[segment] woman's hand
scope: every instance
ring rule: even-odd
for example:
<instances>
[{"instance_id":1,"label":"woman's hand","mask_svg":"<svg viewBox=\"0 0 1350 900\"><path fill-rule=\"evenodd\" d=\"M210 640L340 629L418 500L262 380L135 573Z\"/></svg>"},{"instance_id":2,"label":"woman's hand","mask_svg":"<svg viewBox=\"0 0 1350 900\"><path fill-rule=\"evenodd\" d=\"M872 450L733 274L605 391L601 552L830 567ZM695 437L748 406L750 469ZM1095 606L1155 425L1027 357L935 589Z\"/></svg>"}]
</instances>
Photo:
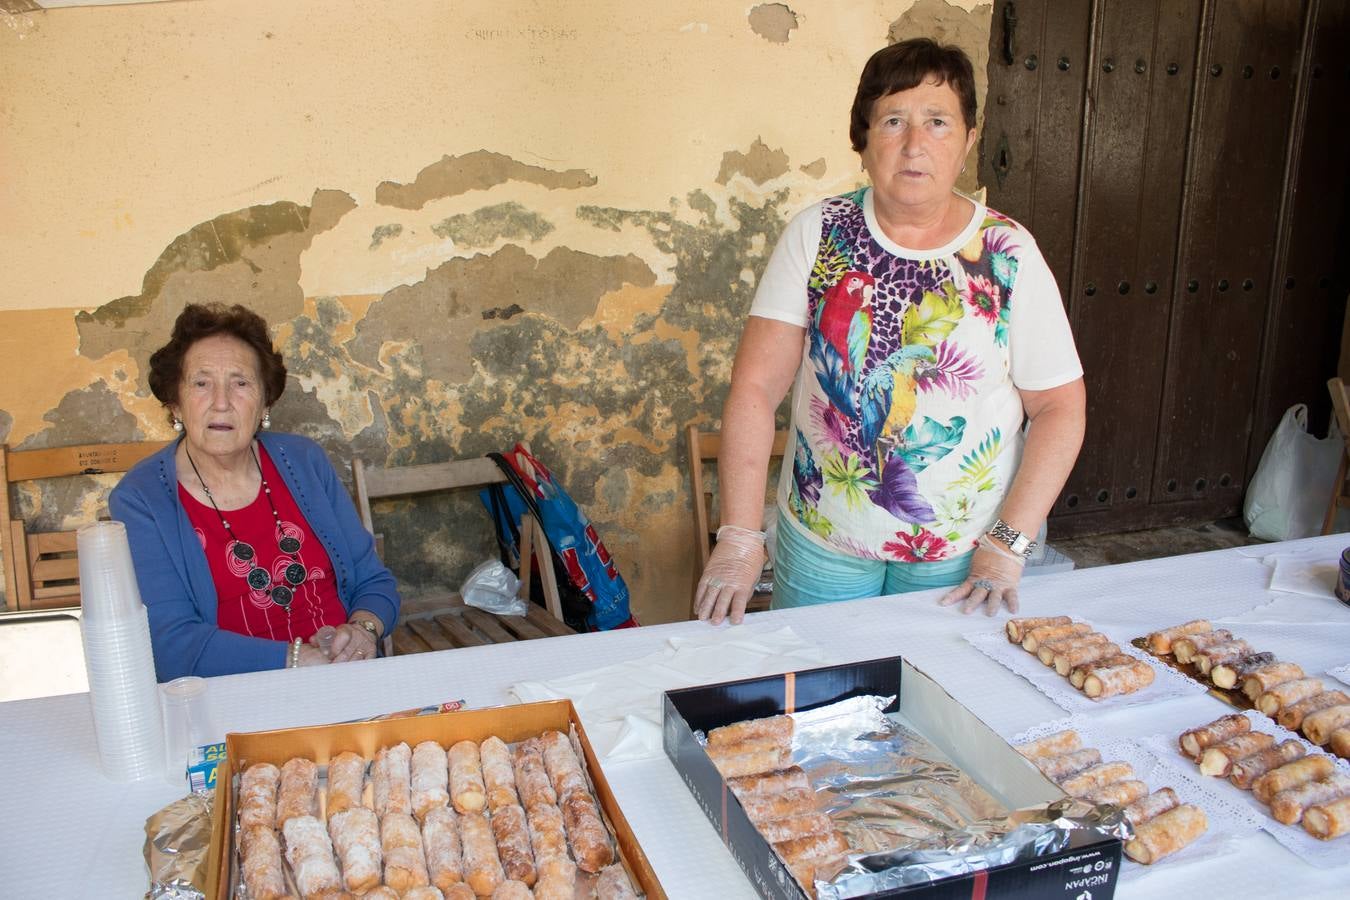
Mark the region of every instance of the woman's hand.
<instances>
[{"instance_id":1,"label":"woman's hand","mask_svg":"<svg viewBox=\"0 0 1350 900\"><path fill-rule=\"evenodd\" d=\"M302 644L299 650L297 666L302 667L328 664L330 661L327 655L324 654L322 650L315 646L310 644Z\"/></svg>"},{"instance_id":2,"label":"woman's hand","mask_svg":"<svg viewBox=\"0 0 1350 900\"><path fill-rule=\"evenodd\" d=\"M1017 589L1025 562L1012 556L1010 551L1002 551L984 542L991 539L985 538L974 552L968 577L964 582L941 598L940 605L947 606L962 603L961 612L968 615L983 605L987 616L993 616L1005 604L1010 613L1016 613L1019 608Z\"/></svg>"},{"instance_id":3,"label":"woman's hand","mask_svg":"<svg viewBox=\"0 0 1350 900\"><path fill-rule=\"evenodd\" d=\"M745 609L766 561L763 533L733 526L724 526L719 532L718 538L697 587L695 609L698 618L717 625L729 616L733 624L741 624Z\"/></svg>"},{"instance_id":4,"label":"woman's hand","mask_svg":"<svg viewBox=\"0 0 1350 900\"><path fill-rule=\"evenodd\" d=\"M374 659L377 654L375 637L370 631L358 624L348 623L337 627L332 639L330 654L331 662L338 663L355 660Z\"/></svg>"}]
</instances>

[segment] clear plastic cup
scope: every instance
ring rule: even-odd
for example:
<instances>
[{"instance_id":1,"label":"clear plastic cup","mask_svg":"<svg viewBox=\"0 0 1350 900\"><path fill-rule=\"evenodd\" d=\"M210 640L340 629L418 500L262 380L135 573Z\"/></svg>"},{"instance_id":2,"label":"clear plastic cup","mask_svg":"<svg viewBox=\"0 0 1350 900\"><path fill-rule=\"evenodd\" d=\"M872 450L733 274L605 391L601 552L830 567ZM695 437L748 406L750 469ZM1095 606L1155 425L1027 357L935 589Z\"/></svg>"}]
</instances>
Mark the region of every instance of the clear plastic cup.
<instances>
[{"instance_id":1,"label":"clear plastic cup","mask_svg":"<svg viewBox=\"0 0 1350 900\"><path fill-rule=\"evenodd\" d=\"M134 616L143 608L132 563L124 524L113 521L101 521L79 528L76 537L80 578L82 618L90 622L118 621Z\"/></svg>"},{"instance_id":2,"label":"clear plastic cup","mask_svg":"<svg viewBox=\"0 0 1350 900\"><path fill-rule=\"evenodd\" d=\"M195 676L184 676L160 686L164 721L166 778L172 784L179 786L185 783L187 763L193 750L197 747L215 740L216 736L211 720L206 679Z\"/></svg>"}]
</instances>

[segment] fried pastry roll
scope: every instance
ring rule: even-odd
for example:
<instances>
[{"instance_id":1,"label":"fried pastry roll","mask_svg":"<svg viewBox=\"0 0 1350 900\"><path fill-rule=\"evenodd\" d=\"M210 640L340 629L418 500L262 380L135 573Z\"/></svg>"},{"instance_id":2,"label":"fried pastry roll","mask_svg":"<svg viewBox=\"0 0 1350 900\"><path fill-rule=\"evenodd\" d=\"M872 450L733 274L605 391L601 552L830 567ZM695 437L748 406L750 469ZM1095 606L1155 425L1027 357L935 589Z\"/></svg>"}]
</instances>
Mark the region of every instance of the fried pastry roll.
<instances>
[{"instance_id":1,"label":"fried pastry roll","mask_svg":"<svg viewBox=\"0 0 1350 900\"><path fill-rule=\"evenodd\" d=\"M361 895L381 883L382 853L378 818L373 811L362 806L354 806L330 815L328 821L328 830L340 864L344 884L347 890Z\"/></svg>"},{"instance_id":2,"label":"fried pastry roll","mask_svg":"<svg viewBox=\"0 0 1350 900\"><path fill-rule=\"evenodd\" d=\"M1301 725L1304 735L1311 741L1319 745L1325 745L1329 742L1332 733L1341 728L1350 726L1350 704L1342 704L1321 709L1306 715Z\"/></svg>"},{"instance_id":3,"label":"fried pastry roll","mask_svg":"<svg viewBox=\"0 0 1350 900\"><path fill-rule=\"evenodd\" d=\"M1179 801L1172 787L1165 787L1144 797L1138 799L1126 806L1123 811L1125 818L1135 827L1179 805Z\"/></svg>"},{"instance_id":4,"label":"fried pastry roll","mask_svg":"<svg viewBox=\"0 0 1350 900\"><path fill-rule=\"evenodd\" d=\"M1036 652L1041 642L1048 641L1067 636L1085 634L1093 630L1088 623L1072 622L1067 624L1043 625L1033 628L1026 632L1021 643L1022 647L1029 652Z\"/></svg>"},{"instance_id":5,"label":"fried pastry roll","mask_svg":"<svg viewBox=\"0 0 1350 900\"><path fill-rule=\"evenodd\" d=\"M534 894L535 900L574 900L575 894L575 865L571 865L571 877L553 870L548 872L541 870L534 886Z\"/></svg>"},{"instance_id":6,"label":"fried pastry roll","mask_svg":"<svg viewBox=\"0 0 1350 900\"><path fill-rule=\"evenodd\" d=\"M1252 791L1257 800L1268 805L1274 795L1304 783L1327 777L1335 771L1335 765L1330 757L1320 754L1310 754L1272 770L1257 778L1252 785Z\"/></svg>"},{"instance_id":7,"label":"fried pastry roll","mask_svg":"<svg viewBox=\"0 0 1350 900\"><path fill-rule=\"evenodd\" d=\"M1094 804L1110 804L1123 807L1135 802L1148 795L1149 791L1147 784L1141 780L1135 779L1126 779L1108 784L1091 791L1082 798Z\"/></svg>"},{"instance_id":8,"label":"fried pastry roll","mask_svg":"<svg viewBox=\"0 0 1350 900\"><path fill-rule=\"evenodd\" d=\"M282 866L280 843L271 824L241 827L242 878L251 900L280 900L287 897L288 893Z\"/></svg>"},{"instance_id":9,"label":"fried pastry roll","mask_svg":"<svg viewBox=\"0 0 1350 900\"><path fill-rule=\"evenodd\" d=\"M428 810L422 826L423 842L429 881L444 893L452 885L463 881L463 864L457 813L450 806L432 807Z\"/></svg>"},{"instance_id":10,"label":"fried pastry roll","mask_svg":"<svg viewBox=\"0 0 1350 900\"><path fill-rule=\"evenodd\" d=\"M738 798L748 818L757 825L767 821L805 814L817 810L815 792L809 789L795 788L778 794L760 795L750 795Z\"/></svg>"},{"instance_id":11,"label":"fried pastry roll","mask_svg":"<svg viewBox=\"0 0 1350 900\"><path fill-rule=\"evenodd\" d=\"M1053 655L1051 662L1057 673L1067 678L1076 667L1092 663L1112 656L1121 655L1120 646L1107 640L1083 645L1072 650L1057 652Z\"/></svg>"},{"instance_id":12,"label":"fried pastry roll","mask_svg":"<svg viewBox=\"0 0 1350 900\"><path fill-rule=\"evenodd\" d=\"M361 896L361 900L400 900L400 894L392 888L382 885L373 888ZM472 900L472 894L470 894L470 900Z\"/></svg>"},{"instance_id":13,"label":"fried pastry roll","mask_svg":"<svg viewBox=\"0 0 1350 900\"><path fill-rule=\"evenodd\" d=\"M1179 746L1182 753L1197 762L1206 748L1236 735L1250 731L1251 722L1244 714L1230 714L1215 720L1203 726L1183 732L1179 738Z\"/></svg>"},{"instance_id":14,"label":"fried pastry roll","mask_svg":"<svg viewBox=\"0 0 1350 900\"><path fill-rule=\"evenodd\" d=\"M1068 677L1072 686L1081 690L1087 677L1098 670L1107 669L1130 664L1136 661L1135 657L1122 653L1115 653L1094 661L1074 667L1069 673Z\"/></svg>"},{"instance_id":15,"label":"fried pastry roll","mask_svg":"<svg viewBox=\"0 0 1350 900\"><path fill-rule=\"evenodd\" d=\"M539 804L555 804L558 800L548 776L543 757L541 742L536 738L531 738L515 746L513 753L513 765L521 804L528 810Z\"/></svg>"},{"instance_id":16,"label":"fried pastry roll","mask_svg":"<svg viewBox=\"0 0 1350 900\"><path fill-rule=\"evenodd\" d=\"M1244 674L1241 681L1243 693L1253 702L1264 692L1275 685L1287 681L1303 678L1306 674L1298 664L1286 662L1272 662L1256 668Z\"/></svg>"},{"instance_id":17,"label":"fried pastry roll","mask_svg":"<svg viewBox=\"0 0 1350 900\"><path fill-rule=\"evenodd\" d=\"M1199 669L1202 674L1209 675L1215 666L1234 663L1244 659L1254 651L1244 639L1235 639L1230 641L1212 645L1204 650L1197 652L1191 662Z\"/></svg>"},{"instance_id":18,"label":"fried pastry roll","mask_svg":"<svg viewBox=\"0 0 1350 900\"><path fill-rule=\"evenodd\" d=\"M728 785L737 796L778 793L796 788L811 789L811 784L801 767L793 766L788 768L771 772L732 778L728 780Z\"/></svg>"},{"instance_id":19,"label":"fried pastry roll","mask_svg":"<svg viewBox=\"0 0 1350 900\"><path fill-rule=\"evenodd\" d=\"M1269 804L1272 817L1283 824L1290 825L1298 823L1301 819L1307 806L1322 805L1350 796L1350 775L1340 772L1334 772L1322 779L1306 782L1279 792L1273 795Z\"/></svg>"},{"instance_id":20,"label":"fried pastry roll","mask_svg":"<svg viewBox=\"0 0 1350 900\"><path fill-rule=\"evenodd\" d=\"M576 883L578 868L571 858L565 855L536 860L540 880L535 884L537 889L539 882L546 880L564 880L569 884Z\"/></svg>"},{"instance_id":21,"label":"fried pastry roll","mask_svg":"<svg viewBox=\"0 0 1350 900\"><path fill-rule=\"evenodd\" d=\"M488 897L506 879L497 852L495 839L488 821L480 812L465 813L460 818L464 871L464 880L479 897Z\"/></svg>"},{"instance_id":22,"label":"fried pastry roll","mask_svg":"<svg viewBox=\"0 0 1350 900\"><path fill-rule=\"evenodd\" d=\"M1301 727L1304 718L1309 714L1325 708L1350 702L1350 696L1339 690L1332 690L1306 697L1280 710L1276 717L1277 722L1282 726L1292 731L1298 731Z\"/></svg>"},{"instance_id":23,"label":"fried pastry roll","mask_svg":"<svg viewBox=\"0 0 1350 900\"><path fill-rule=\"evenodd\" d=\"M790 763L790 749L782 746L762 745L752 747L753 741L728 748L708 748L709 757L724 778L730 778L767 772L784 768ZM726 752L729 750L744 750L745 752Z\"/></svg>"},{"instance_id":24,"label":"fried pastry roll","mask_svg":"<svg viewBox=\"0 0 1350 900\"><path fill-rule=\"evenodd\" d=\"M1044 757L1033 761L1046 777L1057 783L1077 773L1102 762L1100 751L1095 748L1086 748L1053 757Z\"/></svg>"},{"instance_id":25,"label":"fried pastry roll","mask_svg":"<svg viewBox=\"0 0 1350 900\"><path fill-rule=\"evenodd\" d=\"M588 793L575 792L564 797L562 803L562 814L570 849L578 867L584 871L594 873L614 861L614 855L606 828L594 802Z\"/></svg>"},{"instance_id":26,"label":"fried pastry roll","mask_svg":"<svg viewBox=\"0 0 1350 900\"><path fill-rule=\"evenodd\" d=\"M239 813L238 818L241 830L257 826L273 828L276 823L277 792L280 779L280 769L269 763L258 763L248 767L241 775L238 796Z\"/></svg>"},{"instance_id":27,"label":"fried pastry roll","mask_svg":"<svg viewBox=\"0 0 1350 900\"><path fill-rule=\"evenodd\" d=\"M363 805L363 800L366 769L366 760L359 754L352 752L343 752L331 758L328 763L325 813L330 820L337 813Z\"/></svg>"},{"instance_id":28,"label":"fried pastry roll","mask_svg":"<svg viewBox=\"0 0 1350 900\"><path fill-rule=\"evenodd\" d=\"M837 859L847 853L849 846L845 838L837 831L776 843L772 845L785 864L796 873L806 863L813 869Z\"/></svg>"},{"instance_id":29,"label":"fried pastry roll","mask_svg":"<svg viewBox=\"0 0 1350 900\"><path fill-rule=\"evenodd\" d=\"M1136 827L1135 838L1125 844L1124 851L1132 859L1147 866L1187 846L1207 829L1207 820L1204 811L1194 805L1184 804L1160 814Z\"/></svg>"},{"instance_id":30,"label":"fried pastry roll","mask_svg":"<svg viewBox=\"0 0 1350 900\"><path fill-rule=\"evenodd\" d=\"M416 885L401 895L401 900L444 900L444 896L440 890L430 885ZM361 900L365 900L370 895L365 895Z\"/></svg>"},{"instance_id":31,"label":"fried pastry roll","mask_svg":"<svg viewBox=\"0 0 1350 900\"><path fill-rule=\"evenodd\" d=\"M567 795L575 792L590 793L578 758L567 735L557 731L550 731L540 736L545 765L552 785L560 803ZM747 772L738 772L734 774L750 774ZM772 766L768 768L781 768L781 766Z\"/></svg>"},{"instance_id":32,"label":"fried pastry roll","mask_svg":"<svg viewBox=\"0 0 1350 900\"><path fill-rule=\"evenodd\" d=\"M534 895L529 886L519 880L505 880L493 892L491 896L492 900L532 900Z\"/></svg>"},{"instance_id":33,"label":"fried pastry roll","mask_svg":"<svg viewBox=\"0 0 1350 900\"><path fill-rule=\"evenodd\" d=\"M1105 669L1098 669L1085 678L1082 690L1091 699L1102 699L1113 696L1131 693L1143 689L1152 683L1155 677L1153 667L1145 661L1136 659L1132 663Z\"/></svg>"},{"instance_id":34,"label":"fried pastry roll","mask_svg":"<svg viewBox=\"0 0 1350 900\"><path fill-rule=\"evenodd\" d=\"M1025 617L1009 619L1005 625L1005 631L1010 642L1020 644L1027 632L1034 628L1046 625L1063 625L1070 624L1072 620L1067 616L1051 616L1047 617Z\"/></svg>"},{"instance_id":35,"label":"fried pastry roll","mask_svg":"<svg viewBox=\"0 0 1350 900\"><path fill-rule=\"evenodd\" d=\"M444 900L475 900L478 896L470 886L462 882L451 884L448 889L444 890L443 895Z\"/></svg>"},{"instance_id":36,"label":"fried pastry roll","mask_svg":"<svg viewBox=\"0 0 1350 900\"><path fill-rule=\"evenodd\" d=\"M1172 653L1172 644L1178 638L1188 635L1212 631L1212 626L1209 621L1201 619L1188 622L1152 633L1148 637L1148 645L1150 650L1156 654L1165 655Z\"/></svg>"},{"instance_id":37,"label":"fried pastry roll","mask_svg":"<svg viewBox=\"0 0 1350 900\"><path fill-rule=\"evenodd\" d=\"M834 829L834 822L828 814L819 811L757 823L757 828L766 841L774 843L825 833Z\"/></svg>"},{"instance_id":38,"label":"fried pastry roll","mask_svg":"<svg viewBox=\"0 0 1350 900\"><path fill-rule=\"evenodd\" d=\"M616 863L601 870L597 879L595 888L596 900L636 900L636 895L627 873L621 864Z\"/></svg>"},{"instance_id":39,"label":"fried pastry roll","mask_svg":"<svg viewBox=\"0 0 1350 900\"><path fill-rule=\"evenodd\" d=\"M300 816L317 816L319 812L317 786L318 767L311 759L296 757L286 762L281 769L277 800L276 824L280 829L289 819Z\"/></svg>"},{"instance_id":40,"label":"fried pastry roll","mask_svg":"<svg viewBox=\"0 0 1350 900\"><path fill-rule=\"evenodd\" d=\"M1054 667L1056 655L1071 653L1089 647L1094 647L1109 643L1109 639L1104 635L1097 632L1089 632L1084 634L1071 636L1050 641L1044 641L1039 644L1036 653L1037 657L1044 665Z\"/></svg>"},{"instance_id":41,"label":"fried pastry roll","mask_svg":"<svg viewBox=\"0 0 1350 900\"><path fill-rule=\"evenodd\" d=\"M1258 696L1255 704L1257 709L1263 713L1274 718L1279 711L1293 704L1317 694L1325 693L1325 687L1319 678L1304 678L1278 684Z\"/></svg>"},{"instance_id":42,"label":"fried pastry roll","mask_svg":"<svg viewBox=\"0 0 1350 900\"><path fill-rule=\"evenodd\" d=\"M1329 744L1330 749L1336 754L1344 758L1350 758L1350 728L1342 727L1332 732Z\"/></svg>"},{"instance_id":43,"label":"fried pastry roll","mask_svg":"<svg viewBox=\"0 0 1350 900\"><path fill-rule=\"evenodd\" d=\"M1350 833L1350 796L1345 796L1333 801L1310 805L1305 809L1303 817L1303 826L1308 833L1319 839L1328 840Z\"/></svg>"},{"instance_id":44,"label":"fried pastry roll","mask_svg":"<svg viewBox=\"0 0 1350 900\"><path fill-rule=\"evenodd\" d=\"M1248 674L1260 668L1276 662L1274 654L1269 652L1259 652L1250 654L1238 660L1213 666L1208 674L1212 682L1218 687L1225 689L1232 689L1240 685L1243 678Z\"/></svg>"},{"instance_id":45,"label":"fried pastry roll","mask_svg":"<svg viewBox=\"0 0 1350 900\"><path fill-rule=\"evenodd\" d=\"M411 750L405 741L396 745L381 749L377 754L371 768L371 776L374 810L381 819L390 812L410 814L412 810L410 781Z\"/></svg>"},{"instance_id":46,"label":"fried pastry roll","mask_svg":"<svg viewBox=\"0 0 1350 900\"><path fill-rule=\"evenodd\" d=\"M430 881L427 869L421 833L416 822L409 813L390 812L381 819L381 849L383 854L385 871L384 878L385 884L404 894L414 886L428 885Z\"/></svg>"},{"instance_id":47,"label":"fried pastry roll","mask_svg":"<svg viewBox=\"0 0 1350 900\"><path fill-rule=\"evenodd\" d=\"M527 811L527 821L531 845L537 868L541 877L547 861L560 858L566 860L570 860L562 813L555 804L536 804Z\"/></svg>"},{"instance_id":48,"label":"fried pastry roll","mask_svg":"<svg viewBox=\"0 0 1350 900\"><path fill-rule=\"evenodd\" d=\"M1021 755L1034 760L1039 757L1059 756L1070 752L1079 750L1082 746L1080 734L1073 730L1063 730L1020 745L1016 748Z\"/></svg>"},{"instance_id":49,"label":"fried pastry roll","mask_svg":"<svg viewBox=\"0 0 1350 900\"><path fill-rule=\"evenodd\" d=\"M1120 761L1115 761L1093 766L1061 782L1060 787L1068 794L1076 798L1084 797L1091 792L1108 784L1119 781L1133 778L1135 774L1130 764Z\"/></svg>"},{"instance_id":50,"label":"fried pastry roll","mask_svg":"<svg viewBox=\"0 0 1350 900\"><path fill-rule=\"evenodd\" d=\"M341 893L343 889L340 874L334 861L333 850L328 834L323 824L315 816L301 815L289 818L282 828L286 846L286 859L290 866L297 887L304 899L327 897Z\"/></svg>"},{"instance_id":51,"label":"fried pastry roll","mask_svg":"<svg viewBox=\"0 0 1350 900\"><path fill-rule=\"evenodd\" d=\"M707 734L707 746L718 747L733 745L748 741L771 741L779 744L790 745L794 731L794 721L790 715L778 715L776 716L746 720L710 730Z\"/></svg>"},{"instance_id":52,"label":"fried pastry roll","mask_svg":"<svg viewBox=\"0 0 1350 900\"><path fill-rule=\"evenodd\" d=\"M451 800L456 810L461 813L477 812L482 811L486 803L486 791L482 774L479 747L475 741L465 740L452 745L448 754L449 787Z\"/></svg>"},{"instance_id":53,"label":"fried pastry roll","mask_svg":"<svg viewBox=\"0 0 1350 900\"><path fill-rule=\"evenodd\" d=\"M491 815L490 822L497 845L499 859L507 879L522 882L527 886L535 883L537 874L526 815L522 807L513 804L494 810Z\"/></svg>"},{"instance_id":54,"label":"fried pastry roll","mask_svg":"<svg viewBox=\"0 0 1350 900\"><path fill-rule=\"evenodd\" d=\"M517 805L521 802L516 788L511 751L501 739L495 736L491 736L479 743L480 761L489 809L494 811L505 806Z\"/></svg>"},{"instance_id":55,"label":"fried pastry roll","mask_svg":"<svg viewBox=\"0 0 1350 900\"><path fill-rule=\"evenodd\" d=\"M1191 662L1196 653L1216 644L1232 640L1232 633L1225 628L1212 631L1189 634L1172 641L1172 653L1177 663L1186 664Z\"/></svg>"},{"instance_id":56,"label":"fried pastry roll","mask_svg":"<svg viewBox=\"0 0 1350 900\"><path fill-rule=\"evenodd\" d=\"M1227 777L1230 773L1233 763L1243 758L1273 746L1275 742L1274 736L1263 732L1249 731L1232 737L1206 748L1199 761L1200 774L1210 776Z\"/></svg>"},{"instance_id":57,"label":"fried pastry roll","mask_svg":"<svg viewBox=\"0 0 1350 900\"><path fill-rule=\"evenodd\" d=\"M1270 746L1233 762L1229 775L1230 782L1240 789L1249 790L1256 779L1267 772L1305 756L1305 749L1302 743L1296 740L1288 740L1276 746Z\"/></svg>"},{"instance_id":58,"label":"fried pastry roll","mask_svg":"<svg viewBox=\"0 0 1350 900\"><path fill-rule=\"evenodd\" d=\"M449 801L448 788L448 758L445 750L437 741L423 741L413 749L410 767L410 807L419 822L424 821L427 814L432 808L447 805Z\"/></svg>"}]
</instances>

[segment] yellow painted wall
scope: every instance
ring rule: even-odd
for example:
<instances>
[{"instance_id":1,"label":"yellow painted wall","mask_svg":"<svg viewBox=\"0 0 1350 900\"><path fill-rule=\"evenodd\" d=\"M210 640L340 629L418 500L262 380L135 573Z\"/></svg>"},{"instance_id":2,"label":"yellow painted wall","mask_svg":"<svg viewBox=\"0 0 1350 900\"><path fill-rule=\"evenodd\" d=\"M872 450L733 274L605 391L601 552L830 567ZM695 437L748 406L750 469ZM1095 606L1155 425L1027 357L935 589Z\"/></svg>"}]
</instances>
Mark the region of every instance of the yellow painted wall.
<instances>
[{"instance_id":1,"label":"yellow painted wall","mask_svg":"<svg viewBox=\"0 0 1350 900\"><path fill-rule=\"evenodd\" d=\"M595 521L631 586L638 616L649 623L684 617L691 580L692 539L681 430L691 422L716 425L739 330L759 273L784 221L802 205L859 184L858 162L847 141L848 110L862 63L891 36L930 34L962 45L974 57L982 97L991 7L963 0L774 4L417 0L204 0L0 14L0 414L0 437L18 447L169 436L162 412L145 387L144 364L185 302L214 299L248 304L270 319L293 375L273 422L320 439L341 468L354 452L378 463L425 462L480 454L526 438ZM382 508L390 565L411 588L456 584L473 562L493 552L484 516L469 502L417 501ZM89 507L61 492L24 495L49 524L68 525Z\"/></svg>"}]
</instances>

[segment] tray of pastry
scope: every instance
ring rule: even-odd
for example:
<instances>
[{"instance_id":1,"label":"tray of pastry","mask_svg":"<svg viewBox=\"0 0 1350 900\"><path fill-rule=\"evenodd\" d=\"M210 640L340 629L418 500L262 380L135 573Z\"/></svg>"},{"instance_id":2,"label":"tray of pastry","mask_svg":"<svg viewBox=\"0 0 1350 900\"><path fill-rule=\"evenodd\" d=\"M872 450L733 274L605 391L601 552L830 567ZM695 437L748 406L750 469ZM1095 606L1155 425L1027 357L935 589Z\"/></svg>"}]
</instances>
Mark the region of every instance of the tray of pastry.
<instances>
[{"instance_id":1,"label":"tray of pastry","mask_svg":"<svg viewBox=\"0 0 1350 900\"><path fill-rule=\"evenodd\" d=\"M572 704L567 700L399 719L230 735L217 785L207 897L232 898L241 882L252 900L290 896L307 898L357 894L367 897L560 897L661 898L666 897L603 775Z\"/></svg>"},{"instance_id":2,"label":"tray of pastry","mask_svg":"<svg viewBox=\"0 0 1350 900\"><path fill-rule=\"evenodd\" d=\"M1327 686L1319 677L1308 675L1297 663L1278 659L1274 653L1260 651L1230 629L1214 627L1208 620L1194 620L1132 640L1133 645L1208 688L1210 693L1237 709L1257 711L1336 755L1350 758L1350 694Z\"/></svg>"}]
</instances>

